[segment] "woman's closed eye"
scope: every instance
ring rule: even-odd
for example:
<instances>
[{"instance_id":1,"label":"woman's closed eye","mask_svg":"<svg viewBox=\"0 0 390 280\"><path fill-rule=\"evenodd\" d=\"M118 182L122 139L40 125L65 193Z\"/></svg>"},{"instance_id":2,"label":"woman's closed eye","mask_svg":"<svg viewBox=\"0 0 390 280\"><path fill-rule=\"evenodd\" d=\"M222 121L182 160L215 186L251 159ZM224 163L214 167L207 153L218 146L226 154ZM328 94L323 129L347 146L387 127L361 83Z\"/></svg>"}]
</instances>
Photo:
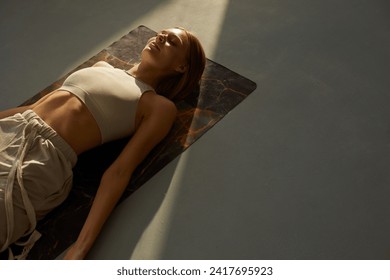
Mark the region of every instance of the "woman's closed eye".
<instances>
[{"instance_id":1,"label":"woman's closed eye","mask_svg":"<svg viewBox=\"0 0 390 280\"><path fill-rule=\"evenodd\" d=\"M170 44L174 46L178 46L181 42L181 40L178 36L171 32L163 31L162 32L158 34L163 38L165 38L165 42L166 41Z\"/></svg>"},{"instance_id":2,"label":"woman's closed eye","mask_svg":"<svg viewBox=\"0 0 390 280\"><path fill-rule=\"evenodd\" d=\"M168 41L171 45L176 46L177 46L177 42L173 39L168 39Z\"/></svg>"}]
</instances>

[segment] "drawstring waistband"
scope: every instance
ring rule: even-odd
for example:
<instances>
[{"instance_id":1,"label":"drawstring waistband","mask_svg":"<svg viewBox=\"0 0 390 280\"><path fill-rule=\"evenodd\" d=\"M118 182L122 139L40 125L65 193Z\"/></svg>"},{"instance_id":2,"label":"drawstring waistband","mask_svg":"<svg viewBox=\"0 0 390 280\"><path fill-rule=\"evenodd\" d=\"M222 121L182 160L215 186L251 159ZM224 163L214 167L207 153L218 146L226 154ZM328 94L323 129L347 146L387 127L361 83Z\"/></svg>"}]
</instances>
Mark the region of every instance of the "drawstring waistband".
<instances>
[{"instance_id":1,"label":"drawstring waistband","mask_svg":"<svg viewBox=\"0 0 390 280\"><path fill-rule=\"evenodd\" d=\"M39 128L39 134L43 137L50 140L56 148L60 150L69 161L73 168L77 162L77 155L71 147L63 138L58 135L56 131L44 122L35 112L31 110L26 110L21 116L28 122L32 122L33 126Z\"/></svg>"}]
</instances>

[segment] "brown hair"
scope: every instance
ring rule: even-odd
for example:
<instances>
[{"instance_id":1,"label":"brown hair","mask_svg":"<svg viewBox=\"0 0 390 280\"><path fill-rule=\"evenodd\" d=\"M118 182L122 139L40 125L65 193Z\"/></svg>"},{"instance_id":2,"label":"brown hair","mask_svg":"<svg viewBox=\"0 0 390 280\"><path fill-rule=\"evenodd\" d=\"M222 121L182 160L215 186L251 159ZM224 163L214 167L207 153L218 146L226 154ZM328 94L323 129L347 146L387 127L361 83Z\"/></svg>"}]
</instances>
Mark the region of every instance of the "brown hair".
<instances>
[{"instance_id":1,"label":"brown hair","mask_svg":"<svg viewBox=\"0 0 390 280\"><path fill-rule=\"evenodd\" d=\"M166 78L157 86L156 91L160 94L174 101L179 100L184 98L188 95L195 89L199 86L199 83L204 70L205 69L206 59L205 53L201 44L197 37L192 33L181 27L175 27L184 31L185 31L189 41L189 46L187 56L188 68L186 72L182 73L172 76Z\"/></svg>"}]
</instances>

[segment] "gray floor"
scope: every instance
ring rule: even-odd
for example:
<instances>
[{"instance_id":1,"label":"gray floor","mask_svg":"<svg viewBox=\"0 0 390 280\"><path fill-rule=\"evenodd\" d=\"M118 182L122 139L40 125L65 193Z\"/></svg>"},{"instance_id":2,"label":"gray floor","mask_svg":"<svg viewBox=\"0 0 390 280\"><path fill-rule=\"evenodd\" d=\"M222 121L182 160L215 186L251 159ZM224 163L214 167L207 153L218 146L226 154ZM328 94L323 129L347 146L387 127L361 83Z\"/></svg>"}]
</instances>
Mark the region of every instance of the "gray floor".
<instances>
[{"instance_id":1,"label":"gray floor","mask_svg":"<svg viewBox=\"0 0 390 280\"><path fill-rule=\"evenodd\" d=\"M43 1L2 1L0 5L0 109L16 106L141 23L155 30L180 25L195 31L203 41L208 57L253 80L258 84L258 89L203 137L116 209L89 256L93 259L390 259L390 152L390 78L390 3L384 0L329 0L261 1L249 0L131 1L127 0Z\"/></svg>"}]
</instances>

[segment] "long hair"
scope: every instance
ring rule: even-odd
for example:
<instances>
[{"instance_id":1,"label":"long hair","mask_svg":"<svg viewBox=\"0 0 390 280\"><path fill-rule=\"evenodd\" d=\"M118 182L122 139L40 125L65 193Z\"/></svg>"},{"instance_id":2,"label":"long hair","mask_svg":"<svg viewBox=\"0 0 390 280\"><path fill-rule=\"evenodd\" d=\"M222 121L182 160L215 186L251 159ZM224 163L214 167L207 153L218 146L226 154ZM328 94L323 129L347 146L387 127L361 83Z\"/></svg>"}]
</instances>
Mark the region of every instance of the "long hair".
<instances>
[{"instance_id":1,"label":"long hair","mask_svg":"<svg viewBox=\"0 0 390 280\"><path fill-rule=\"evenodd\" d=\"M173 76L168 77L161 82L159 84L156 89L157 93L162 95L174 101L183 99L199 86L199 83L204 70L205 69L206 59L205 53L201 44L197 37L192 33L181 27L175 27L184 31L188 37L189 43L189 47L187 53L187 60L188 66L187 71L183 73L179 73Z\"/></svg>"}]
</instances>

